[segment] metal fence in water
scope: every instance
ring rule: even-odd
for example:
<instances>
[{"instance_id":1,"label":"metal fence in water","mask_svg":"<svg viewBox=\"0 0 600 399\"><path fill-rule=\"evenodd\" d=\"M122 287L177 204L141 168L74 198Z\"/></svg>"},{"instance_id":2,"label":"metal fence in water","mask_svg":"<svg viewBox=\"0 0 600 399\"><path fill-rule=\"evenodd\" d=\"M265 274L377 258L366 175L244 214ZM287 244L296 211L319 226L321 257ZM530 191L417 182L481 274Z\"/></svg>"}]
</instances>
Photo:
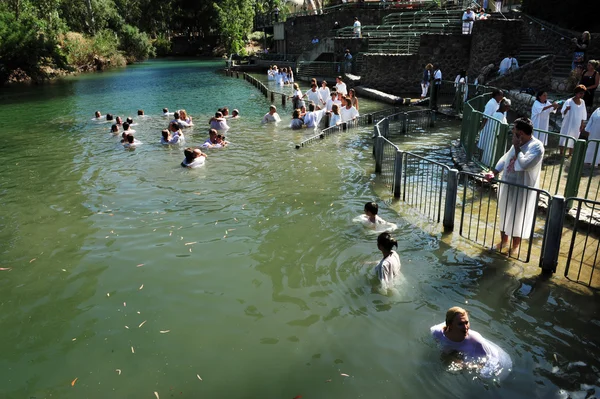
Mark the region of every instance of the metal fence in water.
<instances>
[{"instance_id":1,"label":"metal fence in water","mask_svg":"<svg viewBox=\"0 0 600 399\"><path fill-rule=\"evenodd\" d=\"M461 236L482 246L503 253L507 253L509 257L529 263L533 246L537 246L541 254L547 221L546 213L540 211L538 204L542 202L550 203L551 196L547 191L500 180L495 180L491 183L485 180L479 175L461 171L459 179L459 193L461 200L461 211L459 232ZM511 237L517 237L520 242L509 240L503 243L501 239L501 233L505 233Z\"/></svg>"},{"instance_id":2,"label":"metal fence in water","mask_svg":"<svg viewBox=\"0 0 600 399\"><path fill-rule=\"evenodd\" d=\"M569 217L565 220L563 228L563 237L569 240L570 244L565 267L564 276L572 280L589 286L593 285L594 277L598 278L596 269L600 261L599 257L600 247L600 228L594 223L593 216L595 212L600 211L600 202L575 198L566 198L566 204L571 203L573 206L569 212ZM584 224L580 223L583 219L586 223Z\"/></svg>"}]
</instances>

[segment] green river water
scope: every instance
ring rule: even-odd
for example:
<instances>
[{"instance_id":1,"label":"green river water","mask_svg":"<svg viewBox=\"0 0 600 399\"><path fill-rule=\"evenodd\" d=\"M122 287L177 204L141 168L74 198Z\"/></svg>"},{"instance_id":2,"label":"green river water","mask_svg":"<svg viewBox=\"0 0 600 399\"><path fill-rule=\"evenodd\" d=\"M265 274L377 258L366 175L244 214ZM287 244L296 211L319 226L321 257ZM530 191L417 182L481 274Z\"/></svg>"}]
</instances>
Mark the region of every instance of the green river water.
<instances>
[{"instance_id":1,"label":"green river water","mask_svg":"<svg viewBox=\"0 0 600 399\"><path fill-rule=\"evenodd\" d=\"M11 269L0 271L0 399L91 398L162 398L512 398L583 398L594 390L598 396L600 325L597 299L554 286L507 275L503 261L490 257L469 256L411 223L408 212L380 201L380 216L397 224L403 276L396 296L382 296L372 278L372 269L381 257L372 234L351 220L383 190L375 179L369 126L295 150L303 134L286 128L291 109L280 109L284 121L280 127L259 125L269 103L256 89L244 81L215 73L223 61L161 60L106 73L78 76L42 86L4 88L0 94L0 156L1 166L0 267ZM448 370L428 330L443 320L447 307L461 304L471 311L471 327L502 347L512 357L513 369L502 381L482 379L476 373ZM167 120L160 115L162 107L183 108L197 119L187 138L188 144L197 145L205 140L208 116L223 105L239 109L243 118L230 122L230 148L210 151L205 167L192 170L181 169L182 150L157 144ZM136 137L144 143L134 151L124 151L117 138L108 133L110 124L90 121L95 110L136 118ZM459 131L455 126L433 136L407 137L405 146L442 154ZM378 104L362 101L361 112L382 108ZM138 119L134 116L141 107L149 117Z\"/></svg>"}]
</instances>

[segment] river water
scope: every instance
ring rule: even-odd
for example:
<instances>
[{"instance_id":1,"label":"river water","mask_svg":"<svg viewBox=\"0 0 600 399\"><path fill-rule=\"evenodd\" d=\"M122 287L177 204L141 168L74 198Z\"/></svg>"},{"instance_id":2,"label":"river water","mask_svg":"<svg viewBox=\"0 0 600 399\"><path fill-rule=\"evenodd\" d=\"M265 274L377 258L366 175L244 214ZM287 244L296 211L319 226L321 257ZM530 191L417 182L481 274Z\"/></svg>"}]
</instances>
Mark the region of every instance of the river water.
<instances>
[{"instance_id":1,"label":"river water","mask_svg":"<svg viewBox=\"0 0 600 399\"><path fill-rule=\"evenodd\" d=\"M0 143L2 209L0 233L1 263L0 280L0 398L154 398L154 391L162 398L397 398L401 397L474 398L555 398L584 397L598 387L600 323L596 298L534 279L525 279L506 273L506 264L490 255L472 256L449 245L442 236L425 232L382 201L380 216L397 224L403 278L396 295L382 296L370 274L380 257L373 234L351 221L382 189L376 182L370 144L371 126L297 150L293 147L304 136L283 126L259 126L269 102L248 83L214 73L223 61L154 61L116 71L81 76L42 86L4 89L0 95L2 133ZM461 304L471 311L471 327L502 347L512 357L513 369L502 381L483 379L473 372L448 370L429 334L429 327L443 321L446 308ZM187 138L189 144L200 144L206 136L206 120L217 107L239 108L243 118L231 122L230 148L210 151L204 168L183 170L181 149L159 146L159 131L167 125L159 110L185 108L197 121ZM109 124L90 121L96 110L136 118L136 137L144 143L134 151L124 151L117 139L108 133ZM406 145L438 152L459 132L406 138ZM381 107L363 100L362 111ZM135 113L141 107L149 117L137 120ZM280 111L286 122L291 110Z\"/></svg>"}]
</instances>

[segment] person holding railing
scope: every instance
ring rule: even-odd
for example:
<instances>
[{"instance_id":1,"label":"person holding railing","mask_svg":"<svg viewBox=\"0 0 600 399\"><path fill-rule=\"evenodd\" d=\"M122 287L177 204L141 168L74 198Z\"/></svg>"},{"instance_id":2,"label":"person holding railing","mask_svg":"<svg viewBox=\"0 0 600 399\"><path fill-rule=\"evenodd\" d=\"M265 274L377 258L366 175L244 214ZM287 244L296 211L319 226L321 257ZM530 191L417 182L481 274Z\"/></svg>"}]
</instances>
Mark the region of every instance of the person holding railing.
<instances>
[{"instance_id":1,"label":"person holding railing","mask_svg":"<svg viewBox=\"0 0 600 399\"><path fill-rule=\"evenodd\" d=\"M539 91L536 95L536 100L532 106L531 117L534 129L534 137L538 139L546 146L548 138L546 133L541 132L538 130L549 131L549 121L551 113L556 113L560 103L547 101L547 92L543 91Z\"/></svg>"},{"instance_id":2,"label":"person holding railing","mask_svg":"<svg viewBox=\"0 0 600 399\"><path fill-rule=\"evenodd\" d=\"M515 120L512 130L512 145L508 152L499 160L492 172L486 176L489 180L502 172L502 180L500 184L498 195L498 204L500 216L500 221L501 242L494 247L500 252L505 248L509 248L509 255L518 255L523 234L528 237L532 234L537 206L537 191L529 190L511 185L515 184L535 188L539 188L539 180L544 152L544 146L539 140L532 136L534 126L528 118L520 118ZM509 247L509 237L512 237L512 243Z\"/></svg>"},{"instance_id":3,"label":"person holding railing","mask_svg":"<svg viewBox=\"0 0 600 399\"><path fill-rule=\"evenodd\" d=\"M469 6L463 14L462 19L462 34L469 35L472 33L473 24L475 19L475 14L471 8Z\"/></svg>"},{"instance_id":4,"label":"person holding railing","mask_svg":"<svg viewBox=\"0 0 600 399\"><path fill-rule=\"evenodd\" d=\"M430 81L432 80L432 74L431 70L433 69L433 65L430 63L428 64L427 64L423 73L423 75L421 83L421 88L422 90L421 95L421 99L424 99L427 95L428 90L430 85Z\"/></svg>"},{"instance_id":5,"label":"person holding railing","mask_svg":"<svg viewBox=\"0 0 600 399\"><path fill-rule=\"evenodd\" d=\"M465 70L462 70L456 77L454 82L455 90L454 106L455 110L458 115L462 115L463 111L463 105L466 100L467 96L468 78Z\"/></svg>"}]
</instances>

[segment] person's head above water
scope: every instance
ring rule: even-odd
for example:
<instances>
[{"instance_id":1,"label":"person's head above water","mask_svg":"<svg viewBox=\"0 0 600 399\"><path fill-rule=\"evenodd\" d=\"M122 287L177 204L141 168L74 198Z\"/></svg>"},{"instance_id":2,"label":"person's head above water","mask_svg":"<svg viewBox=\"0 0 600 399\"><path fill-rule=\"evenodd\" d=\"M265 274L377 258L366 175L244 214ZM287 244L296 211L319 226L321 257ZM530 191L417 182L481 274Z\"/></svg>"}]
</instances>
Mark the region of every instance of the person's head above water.
<instances>
[{"instance_id":1,"label":"person's head above water","mask_svg":"<svg viewBox=\"0 0 600 399\"><path fill-rule=\"evenodd\" d=\"M127 117L126 122L131 125L132 123L133 125L133 119L131 117Z\"/></svg>"},{"instance_id":2,"label":"person's head above water","mask_svg":"<svg viewBox=\"0 0 600 399\"><path fill-rule=\"evenodd\" d=\"M163 108L163 113L168 113L169 112L168 108L164 107L166 108Z\"/></svg>"},{"instance_id":3,"label":"person's head above water","mask_svg":"<svg viewBox=\"0 0 600 399\"><path fill-rule=\"evenodd\" d=\"M293 116L292 114L293 119L298 119L300 118L301 110L299 109L295 109L293 112Z\"/></svg>"},{"instance_id":4,"label":"person's head above water","mask_svg":"<svg viewBox=\"0 0 600 399\"><path fill-rule=\"evenodd\" d=\"M367 202L364 207L364 211L367 216L374 216L378 214L378 206L376 202Z\"/></svg>"},{"instance_id":5,"label":"person's head above water","mask_svg":"<svg viewBox=\"0 0 600 399\"><path fill-rule=\"evenodd\" d=\"M460 307L456 306L450 308L447 312L445 321L446 325L443 330L445 336L450 340L456 342L460 342L464 340L468 335L469 328L469 319L468 312L464 309Z\"/></svg>"},{"instance_id":6,"label":"person's head above water","mask_svg":"<svg viewBox=\"0 0 600 399\"><path fill-rule=\"evenodd\" d=\"M239 116L239 111L236 109L235 108L232 112L232 114L234 117Z\"/></svg>"},{"instance_id":7,"label":"person's head above water","mask_svg":"<svg viewBox=\"0 0 600 399\"><path fill-rule=\"evenodd\" d=\"M109 121L113 120L113 115L111 114L106 114L106 120Z\"/></svg>"},{"instance_id":8,"label":"person's head above water","mask_svg":"<svg viewBox=\"0 0 600 399\"><path fill-rule=\"evenodd\" d=\"M126 139L128 143L133 144L135 140L133 135L131 134L127 134Z\"/></svg>"},{"instance_id":9,"label":"person's head above water","mask_svg":"<svg viewBox=\"0 0 600 399\"><path fill-rule=\"evenodd\" d=\"M312 101L309 105L309 111L312 112L315 110L315 105Z\"/></svg>"},{"instance_id":10,"label":"person's head above water","mask_svg":"<svg viewBox=\"0 0 600 399\"><path fill-rule=\"evenodd\" d=\"M269 109L269 113L272 114L276 113L277 111L276 106L272 105L271 105Z\"/></svg>"},{"instance_id":11,"label":"person's head above water","mask_svg":"<svg viewBox=\"0 0 600 399\"><path fill-rule=\"evenodd\" d=\"M222 118L223 116L222 112L217 111L215 114L215 118Z\"/></svg>"},{"instance_id":12,"label":"person's head above water","mask_svg":"<svg viewBox=\"0 0 600 399\"><path fill-rule=\"evenodd\" d=\"M130 125L128 122L124 122L122 125L125 132L126 131L129 129Z\"/></svg>"},{"instance_id":13,"label":"person's head above water","mask_svg":"<svg viewBox=\"0 0 600 399\"><path fill-rule=\"evenodd\" d=\"M177 112L174 112L174 119L180 119L180 116L179 111L175 111Z\"/></svg>"},{"instance_id":14,"label":"person's head above water","mask_svg":"<svg viewBox=\"0 0 600 399\"><path fill-rule=\"evenodd\" d=\"M120 116L116 116L116 123L118 124L122 124L123 122L121 117Z\"/></svg>"},{"instance_id":15,"label":"person's head above water","mask_svg":"<svg viewBox=\"0 0 600 399\"><path fill-rule=\"evenodd\" d=\"M95 116L96 118L100 118L101 116L101 115L100 111L95 111Z\"/></svg>"},{"instance_id":16,"label":"person's head above water","mask_svg":"<svg viewBox=\"0 0 600 399\"><path fill-rule=\"evenodd\" d=\"M163 139L168 140L170 132L169 131L169 130L164 129L166 130L162 130L161 134L162 134Z\"/></svg>"},{"instance_id":17,"label":"person's head above water","mask_svg":"<svg viewBox=\"0 0 600 399\"><path fill-rule=\"evenodd\" d=\"M119 132L119 128L117 124L113 124L111 127L111 132L115 133Z\"/></svg>"},{"instance_id":18,"label":"person's head above water","mask_svg":"<svg viewBox=\"0 0 600 399\"><path fill-rule=\"evenodd\" d=\"M144 110L141 110L141 109L137 111L137 115L139 116L143 116L144 114Z\"/></svg>"},{"instance_id":19,"label":"person's head above water","mask_svg":"<svg viewBox=\"0 0 600 399\"><path fill-rule=\"evenodd\" d=\"M196 148L189 147L184 150L184 154L186 163L191 163L198 157L202 155L202 151Z\"/></svg>"},{"instance_id":20,"label":"person's head above water","mask_svg":"<svg viewBox=\"0 0 600 399\"><path fill-rule=\"evenodd\" d=\"M382 233L378 236L377 241L378 249L384 254L388 254L392 251L393 247L397 247L398 246L397 241L390 233L386 232L383 233Z\"/></svg>"}]
</instances>

